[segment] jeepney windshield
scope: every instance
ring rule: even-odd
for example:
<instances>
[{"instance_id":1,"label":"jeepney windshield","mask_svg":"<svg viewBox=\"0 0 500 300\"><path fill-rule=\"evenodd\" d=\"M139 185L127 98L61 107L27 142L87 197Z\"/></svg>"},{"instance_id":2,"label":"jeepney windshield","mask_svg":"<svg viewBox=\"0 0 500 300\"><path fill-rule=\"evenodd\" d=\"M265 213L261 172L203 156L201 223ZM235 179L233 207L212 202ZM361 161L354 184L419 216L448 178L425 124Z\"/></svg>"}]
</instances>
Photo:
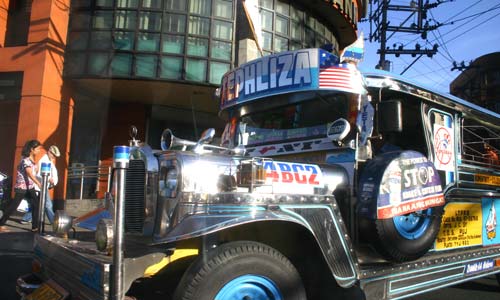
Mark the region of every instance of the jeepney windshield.
<instances>
[{"instance_id":1,"label":"jeepney windshield","mask_svg":"<svg viewBox=\"0 0 500 300\"><path fill-rule=\"evenodd\" d=\"M357 109L357 95L346 93L320 91L313 93L308 93L309 97L308 99L297 102L290 101L285 105L253 111L243 115L232 124L238 123L238 127L233 129L238 133L234 136L236 144L242 144L246 146L255 146L272 143L296 141L315 138L326 137L328 125L340 118L348 119L352 126L355 121ZM272 97L264 100L269 102L273 101Z\"/></svg>"}]
</instances>

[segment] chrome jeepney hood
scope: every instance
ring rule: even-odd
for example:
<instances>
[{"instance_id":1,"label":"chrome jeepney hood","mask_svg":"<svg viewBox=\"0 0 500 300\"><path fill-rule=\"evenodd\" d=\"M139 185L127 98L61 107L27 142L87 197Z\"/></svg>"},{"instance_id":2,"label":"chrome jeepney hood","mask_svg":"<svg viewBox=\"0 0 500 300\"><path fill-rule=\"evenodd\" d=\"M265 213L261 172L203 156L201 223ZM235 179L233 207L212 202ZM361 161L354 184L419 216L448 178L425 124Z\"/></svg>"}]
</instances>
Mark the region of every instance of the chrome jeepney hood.
<instances>
[{"instance_id":1,"label":"chrome jeepney hood","mask_svg":"<svg viewBox=\"0 0 500 300\"><path fill-rule=\"evenodd\" d=\"M217 153L197 153L186 151L172 151L168 150L157 154L159 162L159 176L158 213L154 238L158 242L164 242L187 238L205 233L213 228L206 223L195 225L188 222L182 223L191 216L211 215L216 210L241 211L249 208L262 212L266 211L270 206L279 204L306 203L324 204L333 201L333 194L336 189L348 187L348 176L346 171L339 166L323 165L293 162L277 161L268 158L236 156ZM215 226L219 229L225 226L231 226L223 216L221 220L225 225L219 224ZM176 175L177 182L173 183L172 173ZM252 212L247 217L252 218Z\"/></svg>"}]
</instances>

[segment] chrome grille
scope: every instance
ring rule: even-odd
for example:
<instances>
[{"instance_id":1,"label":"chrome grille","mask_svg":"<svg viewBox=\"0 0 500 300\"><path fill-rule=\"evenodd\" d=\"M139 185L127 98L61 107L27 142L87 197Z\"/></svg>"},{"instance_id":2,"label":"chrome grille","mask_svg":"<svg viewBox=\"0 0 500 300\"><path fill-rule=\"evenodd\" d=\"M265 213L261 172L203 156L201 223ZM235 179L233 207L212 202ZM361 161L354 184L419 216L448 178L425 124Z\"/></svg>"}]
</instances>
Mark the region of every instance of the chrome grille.
<instances>
[{"instance_id":1,"label":"chrome grille","mask_svg":"<svg viewBox=\"0 0 500 300\"><path fill-rule=\"evenodd\" d=\"M145 179L146 175L145 170L145 164L143 160L130 160L126 175L125 202L125 231L133 233L142 233L142 229L144 220L145 184Z\"/></svg>"}]
</instances>

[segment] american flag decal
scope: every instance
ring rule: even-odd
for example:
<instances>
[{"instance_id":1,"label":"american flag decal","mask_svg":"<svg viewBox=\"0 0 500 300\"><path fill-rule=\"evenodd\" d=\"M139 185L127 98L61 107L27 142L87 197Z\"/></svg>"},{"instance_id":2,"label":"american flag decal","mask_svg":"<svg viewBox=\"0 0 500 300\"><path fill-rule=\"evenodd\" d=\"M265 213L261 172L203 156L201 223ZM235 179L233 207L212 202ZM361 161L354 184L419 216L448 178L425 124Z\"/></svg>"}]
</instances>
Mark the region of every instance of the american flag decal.
<instances>
[{"instance_id":1,"label":"american flag decal","mask_svg":"<svg viewBox=\"0 0 500 300\"><path fill-rule=\"evenodd\" d=\"M336 89L352 93L364 93L363 82L360 74L354 66L350 66L347 64L339 64L324 54L320 56L319 83L319 89Z\"/></svg>"}]
</instances>

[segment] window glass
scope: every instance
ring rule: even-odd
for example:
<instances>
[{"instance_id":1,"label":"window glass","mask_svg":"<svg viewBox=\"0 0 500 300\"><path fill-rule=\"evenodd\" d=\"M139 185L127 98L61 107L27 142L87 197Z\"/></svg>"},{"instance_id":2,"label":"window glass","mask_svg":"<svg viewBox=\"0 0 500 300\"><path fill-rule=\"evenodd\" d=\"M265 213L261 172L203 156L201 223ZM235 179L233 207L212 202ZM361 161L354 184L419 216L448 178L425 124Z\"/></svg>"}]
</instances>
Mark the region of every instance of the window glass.
<instances>
[{"instance_id":1,"label":"window glass","mask_svg":"<svg viewBox=\"0 0 500 300\"><path fill-rule=\"evenodd\" d=\"M269 9L273 9L273 0L259 0L259 6Z\"/></svg>"},{"instance_id":2,"label":"window glass","mask_svg":"<svg viewBox=\"0 0 500 300\"><path fill-rule=\"evenodd\" d=\"M90 53L88 59L88 73L94 75L107 75L107 71L109 63L109 55L106 53Z\"/></svg>"},{"instance_id":3,"label":"window glass","mask_svg":"<svg viewBox=\"0 0 500 300\"><path fill-rule=\"evenodd\" d=\"M160 76L161 78L172 79L182 79L182 66L183 62L182 58L176 57L162 57L161 60L161 71Z\"/></svg>"},{"instance_id":4,"label":"window glass","mask_svg":"<svg viewBox=\"0 0 500 300\"><path fill-rule=\"evenodd\" d=\"M187 3L187 1L171 0L167 0L166 3L166 9L171 10L173 10L186 11Z\"/></svg>"},{"instance_id":5,"label":"window glass","mask_svg":"<svg viewBox=\"0 0 500 300\"><path fill-rule=\"evenodd\" d=\"M72 12L70 24L72 30L73 29L88 29L88 28L90 24L90 16L89 12L81 12L75 13L77 12L73 13Z\"/></svg>"},{"instance_id":6,"label":"window glass","mask_svg":"<svg viewBox=\"0 0 500 300\"><path fill-rule=\"evenodd\" d=\"M213 23L213 28L212 37L219 38L219 39L232 40L232 23L230 22L218 21L220 20L214 20Z\"/></svg>"},{"instance_id":7,"label":"window glass","mask_svg":"<svg viewBox=\"0 0 500 300\"><path fill-rule=\"evenodd\" d=\"M226 63L212 62L211 61L210 66L209 82L215 84L220 84L222 76L228 71L229 71L230 65Z\"/></svg>"},{"instance_id":8,"label":"window glass","mask_svg":"<svg viewBox=\"0 0 500 300\"><path fill-rule=\"evenodd\" d=\"M276 4L276 12L287 16L289 15L289 9L290 5L286 2L281 1L277 1Z\"/></svg>"},{"instance_id":9,"label":"window glass","mask_svg":"<svg viewBox=\"0 0 500 300\"><path fill-rule=\"evenodd\" d=\"M293 20L301 22L303 21L303 15L304 15L303 11L302 11L297 8L292 6L290 9L290 16Z\"/></svg>"},{"instance_id":10,"label":"window glass","mask_svg":"<svg viewBox=\"0 0 500 300\"><path fill-rule=\"evenodd\" d=\"M314 47L315 43L315 35L313 30L308 28L305 28L305 38L306 48L309 48Z\"/></svg>"},{"instance_id":11,"label":"window glass","mask_svg":"<svg viewBox=\"0 0 500 300\"><path fill-rule=\"evenodd\" d=\"M64 71L65 75L80 75L85 73L85 69L86 57L84 53L73 52L68 54L67 53L67 58L65 61L64 67Z\"/></svg>"},{"instance_id":12,"label":"window glass","mask_svg":"<svg viewBox=\"0 0 500 300\"><path fill-rule=\"evenodd\" d=\"M280 52L289 50L288 49L288 39L280 37L276 36L278 37L275 37L275 43L274 48L275 52Z\"/></svg>"},{"instance_id":13,"label":"window glass","mask_svg":"<svg viewBox=\"0 0 500 300\"><path fill-rule=\"evenodd\" d=\"M68 36L68 49L73 50L82 50L87 48L88 38L89 35L88 32L70 32Z\"/></svg>"},{"instance_id":14,"label":"window glass","mask_svg":"<svg viewBox=\"0 0 500 300\"><path fill-rule=\"evenodd\" d=\"M187 55L206 57L208 56L208 39L190 37L188 38L187 47Z\"/></svg>"},{"instance_id":15,"label":"window glass","mask_svg":"<svg viewBox=\"0 0 500 300\"><path fill-rule=\"evenodd\" d=\"M0 72L0 100L20 100L21 96L23 81L23 72Z\"/></svg>"},{"instance_id":16,"label":"window glass","mask_svg":"<svg viewBox=\"0 0 500 300\"><path fill-rule=\"evenodd\" d=\"M164 0L142 0L142 7L147 8L157 9L161 9L163 1Z\"/></svg>"},{"instance_id":17,"label":"window glass","mask_svg":"<svg viewBox=\"0 0 500 300\"><path fill-rule=\"evenodd\" d=\"M276 32L284 35L288 35L288 19L283 17L277 16L276 17Z\"/></svg>"},{"instance_id":18,"label":"window glass","mask_svg":"<svg viewBox=\"0 0 500 300\"><path fill-rule=\"evenodd\" d=\"M298 50L303 48L302 45L302 43L297 41L291 41L290 40L289 45L290 50Z\"/></svg>"},{"instance_id":19,"label":"window glass","mask_svg":"<svg viewBox=\"0 0 500 300\"><path fill-rule=\"evenodd\" d=\"M133 49L135 33L131 32L115 31L113 34L113 47L114 49L127 50L131 50Z\"/></svg>"},{"instance_id":20,"label":"window glass","mask_svg":"<svg viewBox=\"0 0 500 300\"><path fill-rule=\"evenodd\" d=\"M300 40L302 39L302 35L303 27L297 22L292 21L290 30L291 30L290 34L291 38L295 39Z\"/></svg>"},{"instance_id":21,"label":"window glass","mask_svg":"<svg viewBox=\"0 0 500 300\"><path fill-rule=\"evenodd\" d=\"M136 28L136 24L137 20L136 13L135 11L129 11L117 10L115 13L115 28L124 29L128 29L133 30Z\"/></svg>"},{"instance_id":22,"label":"window glass","mask_svg":"<svg viewBox=\"0 0 500 300\"><path fill-rule=\"evenodd\" d=\"M116 6L122 8L137 8L139 0L116 0Z\"/></svg>"},{"instance_id":23,"label":"window glass","mask_svg":"<svg viewBox=\"0 0 500 300\"><path fill-rule=\"evenodd\" d=\"M153 12L141 12L140 15L139 27L141 30L156 31L160 31L161 29L161 17L162 19L161 13Z\"/></svg>"},{"instance_id":24,"label":"window glass","mask_svg":"<svg viewBox=\"0 0 500 300\"><path fill-rule=\"evenodd\" d=\"M163 31L167 32L171 32L184 33L186 29L186 17L185 15L173 14L166 14L164 20L164 29Z\"/></svg>"},{"instance_id":25,"label":"window glass","mask_svg":"<svg viewBox=\"0 0 500 300\"><path fill-rule=\"evenodd\" d=\"M112 7L113 5L113 0L96 0L96 6L101 7Z\"/></svg>"},{"instance_id":26,"label":"window glass","mask_svg":"<svg viewBox=\"0 0 500 300\"><path fill-rule=\"evenodd\" d=\"M219 17L230 19L232 19L233 9L233 5L232 7L233 2L230 0L215 0L214 16Z\"/></svg>"},{"instance_id":27,"label":"window glass","mask_svg":"<svg viewBox=\"0 0 500 300\"><path fill-rule=\"evenodd\" d=\"M190 16L189 21L189 33L192 34L207 36L209 35L210 22L208 18L199 18L201 17Z\"/></svg>"},{"instance_id":28,"label":"window glass","mask_svg":"<svg viewBox=\"0 0 500 300\"><path fill-rule=\"evenodd\" d=\"M135 72L136 76L147 77L155 77L156 75L157 57L152 55L137 55L136 58Z\"/></svg>"},{"instance_id":29,"label":"window glass","mask_svg":"<svg viewBox=\"0 0 500 300\"><path fill-rule=\"evenodd\" d=\"M94 31L91 33L90 48L95 49L110 49L111 47L111 40L112 42L111 36L111 32L109 31Z\"/></svg>"},{"instance_id":30,"label":"window glass","mask_svg":"<svg viewBox=\"0 0 500 300\"><path fill-rule=\"evenodd\" d=\"M263 46L262 44L263 49L272 50L272 34L268 32L262 32L263 40Z\"/></svg>"},{"instance_id":31,"label":"window glass","mask_svg":"<svg viewBox=\"0 0 500 300\"><path fill-rule=\"evenodd\" d=\"M216 59L231 60L231 43L224 42L213 40L211 46L211 57Z\"/></svg>"},{"instance_id":32,"label":"window glass","mask_svg":"<svg viewBox=\"0 0 500 300\"><path fill-rule=\"evenodd\" d=\"M261 18L262 28L265 30L273 31L273 13L269 11L265 10L262 10L260 11L262 20Z\"/></svg>"},{"instance_id":33,"label":"window glass","mask_svg":"<svg viewBox=\"0 0 500 300\"><path fill-rule=\"evenodd\" d=\"M162 52L167 53L183 54L184 52L184 41L185 37L183 36L171 35L163 35L162 48Z\"/></svg>"},{"instance_id":34,"label":"window glass","mask_svg":"<svg viewBox=\"0 0 500 300\"><path fill-rule=\"evenodd\" d=\"M137 50L140 51L159 51L159 46L160 34L152 33L140 33L138 34L137 43Z\"/></svg>"},{"instance_id":35,"label":"window glass","mask_svg":"<svg viewBox=\"0 0 500 300\"><path fill-rule=\"evenodd\" d=\"M204 60L191 59L187 59L186 66L186 78L187 80L204 82L206 80L207 62Z\"/></svg>"},{"instance_id":36,"label":"window glass","mask_svg":"<svg viewBox=\"0 0 500 300\"><path fill-rule=\"evenodd\" d=\"M199 14L205 16L210 16L211 14L211 0L190 0L189 11L191 13Z\"/></svg>"},{"instance_id":37,"label":"window glass","mask_svg":"<svg viewBox=\"0 0 500 300\"><path fill-rule=\"evenodd\" d=\"M130 54L118 53L113 56L111 64L111 75L114 76L129 76L131 72L132 60L132 55Z\"/></svg>"},{"instance_id":38,"label":"window glass","mask_svg":"<svg viewBox=\"0 0 500 300\"><path fill-rule=\"evenodd\" d=\"M96 11L94 15L93 22L93 28L100 29L109 29L112 27L113 17L112 11Z\"/></svg>"}]
</instances>

